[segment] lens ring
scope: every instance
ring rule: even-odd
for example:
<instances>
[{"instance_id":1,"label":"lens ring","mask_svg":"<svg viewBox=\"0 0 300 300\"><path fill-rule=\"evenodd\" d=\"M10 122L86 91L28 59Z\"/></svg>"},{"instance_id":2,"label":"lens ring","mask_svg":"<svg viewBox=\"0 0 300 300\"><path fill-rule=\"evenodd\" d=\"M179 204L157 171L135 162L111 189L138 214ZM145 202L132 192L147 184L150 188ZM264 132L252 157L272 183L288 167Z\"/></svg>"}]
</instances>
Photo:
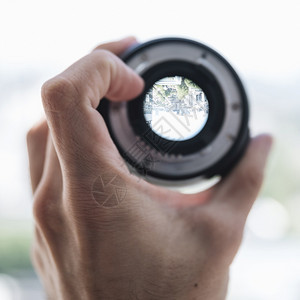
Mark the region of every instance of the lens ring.
<instances>
[{"instance_id":1,"label":"lens ring","mask_svg":"<svg viewBox=\"0 0 300 300\"><path fill-rule=\"evenodd\" d=\"M145 131L141 132L140 121L136 121L139 117L146 122L143 112L143 105L139 108L140 116L136 112L135 103L144 103L141 97L126 103L109 103L105 100L101 100L101 104L98 109L105 119L112 138L131 170L142 176L147 180L157 184L168 185L187 184L196 178L210 177L218 174L223 175L231 169L242 155L248 142L249 137L248 126L248 106L246 94L240 79L227 61L215 51L204 45L190 40L174 38L169 38L151 41L138 46L123 55L123 59L127 64L145 79L146 85L143 95L147 92L147 72L152 73L155 67L160 66L171 61L183 62L192 66L186 75L179 72L169 73L165 76L176 75L186 77L192 80L202 88L202 84L198 84L189 74L192 68L198 70L198 74L204 71L218 84L212 84L212 90L219 89L218 99L224 97L222 101L213 101L205 89L203 88L210 105L210 115L214 105L216 112L221 112L221 117L217 114L211 123L218 124L214 137L202 143L195 143L194 138L184 141L177 142L176 148L170 141L159 140L160 149L154 148L158 141L152 130L148 132L152 136L152 140L145 139ZM153 79L152 84L157 80L162 78L163 74ZM161 141L165 142L164 150L161 149ZM189 145L184 143L188 141L194 141ZM219 106L220 102L224 105ZM203 129L197 136L203 132Z\"/></svg>"},{"instance_id":2,"label":"lens ring","mask_svg":"<svg viewBox=\"0 0 300 300\"><path fill-rule=\"evenodd\" d=\"M146 83L144 92L136 99L127 103L127 108L128 118L131 127L136 135L141 137L149 147L156 147L163 155L167 154L170 155L174 154L186 155L197 152L206 147L216 136L219 132L223 124L225 103L221 88L212 74L206 69L200 66L195 65L185 61L168 61L154 65L141 75ZM155 82L162 77L173 76L177 76L188 77L201 87L206 95L209 102L210 112L205 126L196 136L191 139L183 141L179 143L171 143L162 137L155 134L146 122L143 111L143 106L145 95Z\"/></svg>"}]
</instances>

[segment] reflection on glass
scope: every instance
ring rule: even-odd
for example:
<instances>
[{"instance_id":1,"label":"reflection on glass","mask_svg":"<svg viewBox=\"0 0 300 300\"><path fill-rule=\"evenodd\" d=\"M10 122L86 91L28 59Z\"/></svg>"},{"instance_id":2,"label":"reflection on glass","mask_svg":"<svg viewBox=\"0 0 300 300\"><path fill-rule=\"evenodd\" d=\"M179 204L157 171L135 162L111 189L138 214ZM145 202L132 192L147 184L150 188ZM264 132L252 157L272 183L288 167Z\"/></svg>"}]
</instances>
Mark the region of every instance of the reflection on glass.
<instances>
[{"instance_id":1,"label":"reflection on glass","mask_svg":"<svg viewBox=\"0 0 300 300\"><path fill-rule=\"evenodd\" d=\"M209 104L205 94L201 88L191 80L180 76L175 76L173 77L166 77L156 82L150 90L146 94L144 102L144 114L146 121L155 133L166 139L178 141L186 140L195 137L203 128L207 121L209 113Z\"/></svg>"}]
</instances>

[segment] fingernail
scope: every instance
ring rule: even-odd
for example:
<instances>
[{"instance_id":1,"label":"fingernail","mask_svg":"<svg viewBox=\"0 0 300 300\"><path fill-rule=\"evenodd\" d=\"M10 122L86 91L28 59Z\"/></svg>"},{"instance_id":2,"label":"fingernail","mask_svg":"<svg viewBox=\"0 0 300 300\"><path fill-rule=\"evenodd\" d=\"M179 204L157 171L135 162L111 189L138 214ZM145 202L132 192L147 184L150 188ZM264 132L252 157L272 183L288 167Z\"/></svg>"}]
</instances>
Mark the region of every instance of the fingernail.
<instances>
[{"instance_id":1,"label":"fingernail","mask_svg":"<svg viewBox=\"0 0 300 300\"><path fill-rule=\"evenodd\" d=\"M269 134L263 134L258 137L261 143L261 150L265 156L268 156L271 151L273 143L273 137Z\"/></svg>"},{"instance_id":2,"label":"fingernail","mask_svg":"<svg viewBox=\"0 0 300 300\"><path fill-rule=\"evenodd\" d=\"M137 43L137 41L136 37L132 36L128 36L124 38L120 41L126 44L130 44Z\"/></svg>"}]
</instances>

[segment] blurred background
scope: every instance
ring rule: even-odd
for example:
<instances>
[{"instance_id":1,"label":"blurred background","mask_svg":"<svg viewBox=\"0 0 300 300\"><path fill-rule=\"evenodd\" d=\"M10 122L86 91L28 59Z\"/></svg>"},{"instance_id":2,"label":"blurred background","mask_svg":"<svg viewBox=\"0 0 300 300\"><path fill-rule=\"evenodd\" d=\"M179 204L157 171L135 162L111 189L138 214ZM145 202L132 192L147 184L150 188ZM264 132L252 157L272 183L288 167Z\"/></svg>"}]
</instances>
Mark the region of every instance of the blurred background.
<instances>
[{"instance_id":1,"label":"blurred background","mask_svg":"<svg viewBox=\"0 0 300 300\"><path fill-rule=\"evenodd\" d=\"M300 300L300 186L299 182L300 168L300 43L299 39L300 25L300 2L296 0L279 1L275 0L181 1L157 0L147 1L97 1L87 0L83 1L1 0L0 5L0 203L0 300L44 299L42 288L32 268L29 255L33 224L31 209L32 201L29 178L25 136L28 129L43 116L40 98L40 88L43 82L50 78L93 49L98 43L121 38L128 35L134 35L142 42L156 37L177 36L191 38L207 44L225 56L237 70L244 82L250 98L251 114L251 131L253 135L263 132L273 133L275 141L263 188L249 217L242 246L232 266L228 300Z\"/></svg>"}]
</instances>

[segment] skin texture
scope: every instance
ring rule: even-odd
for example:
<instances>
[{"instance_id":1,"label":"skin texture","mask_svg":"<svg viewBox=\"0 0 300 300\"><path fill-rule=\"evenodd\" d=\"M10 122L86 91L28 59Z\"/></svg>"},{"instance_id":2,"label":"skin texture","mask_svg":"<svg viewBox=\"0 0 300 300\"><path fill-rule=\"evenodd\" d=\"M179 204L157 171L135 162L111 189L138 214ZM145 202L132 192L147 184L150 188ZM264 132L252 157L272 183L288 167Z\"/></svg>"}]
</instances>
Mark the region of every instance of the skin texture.
<instances>
[{"instance_id":1,"label":"skin texture","mask_svg":"<svg viewBox=\"0 0 300 300\"><path fill-rule=\"evenodd\" d=\"M264 169L271 144L271 138L265 135L252 139L245 156L233 171L217 185L207 191L191 195L185 195L154 186L137 178L129 173L109 135L105 122L96 109L101 98L106 97L114 101L132 99L143 90L143 80L126 66L117 56L136 41L133 37L119 41L102 45L57 76L45 83L42 89L42 98L47 120L42 121L30 130L27 136L31 178L34 200L35 236L32 253L33 262L49 299L162 299L188 299L219 300L225 298L227 290L229 267L241 243L245 221L262 184Z\"/></svg>"}]
</instances>

